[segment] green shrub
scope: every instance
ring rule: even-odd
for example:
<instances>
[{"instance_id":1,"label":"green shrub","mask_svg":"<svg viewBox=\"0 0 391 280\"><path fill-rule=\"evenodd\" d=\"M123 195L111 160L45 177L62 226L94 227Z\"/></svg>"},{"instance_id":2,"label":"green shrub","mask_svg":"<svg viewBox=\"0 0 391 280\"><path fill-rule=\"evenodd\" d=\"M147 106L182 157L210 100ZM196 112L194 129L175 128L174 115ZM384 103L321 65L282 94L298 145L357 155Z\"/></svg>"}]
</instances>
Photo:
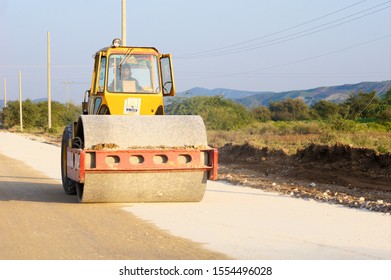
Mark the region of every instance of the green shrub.
<instances>
[{"instance_id":1,"label":"green shrub","mask_svg":"<svg viewBox=\"0 0 391 280\"><path fill-rule=\"evenodd\" d=\"M186 98L178 98L173 100L166 108L166 112L172 115L200 115L203 119L207 128L215 130L237 130L253 123L255 120L250 111L246 109L243 105L234 102L223 98L219 96L209 97L201 97Z\"/></svg>"},{"instance_id":2,"label":"green shrub","mask_svg":"<svg viewBox=\"0 0 391 280\"><path fill-rule=\"evenodd\" d=\"M23 129L29 129L38 128L42 130L48 130L48 103L47 101L35 103L28 99L22 102ZM52 130L62 130L62 128L76 120L81 113L81 106L74 105L73 103L63 104L55 101L51 103L51 120ZM19 101L10 101L6 103L8 108L4 108L0 113L0 118L4 128L9 129L15 127L20 127L19 106Z\"/></svg>"}]
</instances>

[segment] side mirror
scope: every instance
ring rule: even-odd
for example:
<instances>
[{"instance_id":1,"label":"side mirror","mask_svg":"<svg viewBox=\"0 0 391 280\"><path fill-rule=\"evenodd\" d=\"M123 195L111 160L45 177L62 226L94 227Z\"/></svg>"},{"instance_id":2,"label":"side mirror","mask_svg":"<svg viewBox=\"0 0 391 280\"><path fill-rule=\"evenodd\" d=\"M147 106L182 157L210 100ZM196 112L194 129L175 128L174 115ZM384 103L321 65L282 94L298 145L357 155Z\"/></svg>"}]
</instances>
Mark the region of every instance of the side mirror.
<instances>
[{"instance_id":1,"label":"side mirror","mask_svg":"<svg viewBox=\"0 0 391 280\"><path fill-rule=\"evenodd\" d=\"M88 113L88 106L87 95L88 97L90 92L88 89L84 94L84 99L82 103L82 113L83 115L87 115Z\"/></svg>"},{"instance_id":2,"label":"side mirror","mask_svg":"<svg viewBox=\"0 0 391 280\"><path fill-rule=\"evenodd\" d=\"M171 59L171 54L162 55L160 59L160 63L162 79L162 85L163 95L166 96L175 96L175 87L173 71Z\"/></svg>"}]
</instances>

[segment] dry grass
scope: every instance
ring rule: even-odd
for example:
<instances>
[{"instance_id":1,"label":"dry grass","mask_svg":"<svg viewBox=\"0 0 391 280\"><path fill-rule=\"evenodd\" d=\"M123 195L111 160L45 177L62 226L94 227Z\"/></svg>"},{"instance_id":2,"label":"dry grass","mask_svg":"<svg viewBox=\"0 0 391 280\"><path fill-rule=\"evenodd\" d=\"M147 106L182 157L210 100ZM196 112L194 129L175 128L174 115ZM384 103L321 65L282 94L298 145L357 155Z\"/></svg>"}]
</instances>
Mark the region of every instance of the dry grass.
<instances>
[{"instance_id":1,"label":"dry grass","mask_svg":"<svg viewBox=\"0 0 391 280\"><path fill-rule=\"evenodd\" d=\"M259 123L238 131L208 131L208 144L215 147L221 147L228 143L237 144L241 144L248 143L256 147L268 147L272 149L282 149L288 154L295 154L298 149L302 149L313 143L327 145L331 146L337 143L349 145L355 147L372 149L380 153L386 153L391 152L391 123L387 126L382 126L378 124L367 124L357 123L350 121L343 123L327 123L315 121L305 122L295 121L297 122L273 122ZM41 129L25 129L25 132L48 137L61 139L62 130L48 132ZM9 130L15 132L20 130L17 127Z\"/></svg>"},{"instance_id":2,"label":"dry grass","mask_svg":"<svg viewBox=\"0 0 391 280\"><path fill-rule=\"evenodd\" d=\"M372 149L380 153L391 152L391 131L381 131L377 128L371 128L355 127L349 130L336 130L326 124L318 122L287 122L275 123L272 122L268 123L260 123L254 126L238 131L208 131L208 136L209 144L215 147L220 147L227 143L238 144L248 143L257 147L268 147L272 149L281 149L290 154L294 154L297 150L305 147L312 143L318 144L331 145L338 143L349 145L356 147Z\"/></svg>"}]
</instances>

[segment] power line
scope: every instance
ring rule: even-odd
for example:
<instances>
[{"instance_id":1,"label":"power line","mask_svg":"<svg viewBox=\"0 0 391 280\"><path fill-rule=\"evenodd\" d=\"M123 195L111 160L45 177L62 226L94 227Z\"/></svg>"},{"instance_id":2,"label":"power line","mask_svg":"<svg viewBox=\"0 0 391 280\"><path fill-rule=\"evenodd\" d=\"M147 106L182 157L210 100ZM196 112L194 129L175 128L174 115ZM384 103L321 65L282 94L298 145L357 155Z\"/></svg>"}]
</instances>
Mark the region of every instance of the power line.
<instances>
[{"instance_id":1,"label":"power line","mask_svg":"<svg viewBox=\"0 0 391 280\"><path fill-rule=\"evenodd\" d=\"M206 58L225 55L248 51L278 44L288 41L303 37L339 26L359 19L384 10L390 8L391 6L387 6L374 11L370 11L384 5L391 3L391 1L387 1L369 8L349 15L323 24L300 31L277 38L262 42L250 45L237 48L232 48L232 46L236 46L243 45L246 43L255 41L277 34L284 32L317 20L346 9L363 2L362 1L344 8L329 14L323 16L292 27L260 37L240 43L229 46L207 51L184 55L179 56L175 59ZM347 20L344 20L355 16L355 18ZM359 15L364 13L367 12L365 15ZM346 21L339 22L343 20Z\"/></svg>"},{"instance_id":2,"label":"power line","mask_svg":"<svg viewBox=\"0 0 391 280\"><path fill-rule=\"evenodd\" d=\"M286 66L290 65L304 62L312 60L326 56L333 54L334 54L345 51L351 49L361 46L377 41L387 38L391 37L391 33L383 36L373 39L359 43L343 48L332 51L318 55L298 60L291 62L273 66L267 67L260 69L249 71L250 73L253 72L259 72L265 70L273 69L274 68Z\"/></svg>"},{"instance_id":3,"label":"power line","mask_svg":"<svg viewBox=\"0 0 391 280\"><path fill-rule=\"evenodd\" d=\"M309 31L341 20L341 19L315 27L302 31L276 39L260 44L253 45L246 48L240 49L218 54L210 55L206 57L209 57L219 55L223 55L232 54L240 52L248 51L265 47L271 46L303 37L327 30L341 25L361 18L372 14L386 9L391 8L391 6L386 7L372 12L352 19L321 29L310 32L306 31ZM301 35L296 35L305 32L308 32L306 33ZM344 19L351 16L352 15L342 18L343 19Z\"/></svg>"},{"instance_id":4,"label":"power line","mask_svg":"<svg viewBox=\"0 0 391 280\"><path fill-rule=\"evenodd\" d=\"M368 44L387 38L391 37L391 33L383 36L379 37L359 43L343 48L332 51L314 56L297 60L281 64L265 67L258 69L254 69L249 71L232 73L218 74L213 75L212 73L209 77L206 77L210 79L218 78L231 77L244 76L250 74L281 67L292 65L309 61L319 58L327 56L355 48Z\"/></svg>"},{"instance_id":5,"label":"power line","mask_svg":"<svg viewBox=\"0 0 391 280\"><path fill-rule=\"evenodd\" d=\"M337 13L355 6L367 1L368 0L364 0L362 1L361 1L343 8L324 15L314 19L312 19L285 29L267 34L256 38L241 42L221 47L209 50L192 53L190 53L177 56L179 57L184 57L189 56L200 55L231 48L234 47L242 45L262 39L275 35L303 26L307 24L321 19Z\"/></svg>"}]
</instances>

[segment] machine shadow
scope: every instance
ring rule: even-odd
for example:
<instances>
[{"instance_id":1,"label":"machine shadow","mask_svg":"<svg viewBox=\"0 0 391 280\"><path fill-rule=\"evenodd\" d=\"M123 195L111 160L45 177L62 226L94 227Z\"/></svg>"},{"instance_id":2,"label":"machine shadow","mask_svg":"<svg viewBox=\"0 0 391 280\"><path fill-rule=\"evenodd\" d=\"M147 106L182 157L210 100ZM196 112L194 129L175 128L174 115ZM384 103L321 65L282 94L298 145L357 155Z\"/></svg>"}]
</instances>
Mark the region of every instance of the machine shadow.
<instances>
[{"instance_id":1,"label":"machine shadow","mask_svg":"<svg viewBox=\"0 0 391 280\"><path fill-rule=\"evenodd\" d=\"M28 201L33 202L56 203L78 203L77 195L66 195L63 190L61 184L55 183L40 182L10 181L2 181L0 177L0 201Z\"/></svg>"}]
</instances>

